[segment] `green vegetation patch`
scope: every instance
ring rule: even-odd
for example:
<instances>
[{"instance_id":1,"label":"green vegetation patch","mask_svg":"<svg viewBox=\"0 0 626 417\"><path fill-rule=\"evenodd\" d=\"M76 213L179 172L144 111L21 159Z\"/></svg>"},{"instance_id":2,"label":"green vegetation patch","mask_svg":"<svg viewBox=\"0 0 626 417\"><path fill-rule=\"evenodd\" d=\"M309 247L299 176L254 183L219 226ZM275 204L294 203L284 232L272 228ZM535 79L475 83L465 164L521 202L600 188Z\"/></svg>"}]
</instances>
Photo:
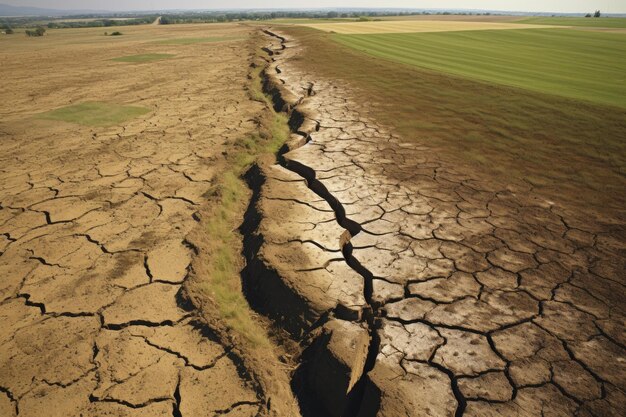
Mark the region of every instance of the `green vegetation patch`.
<instances>
[{"instance_id":1,"label":"green vegetation patch","mask_svg":"<svg viewBox=\"0 0 626 417\"><path fill-rule=\"evenodd\" d=\"M203 37L201 38L183 38L167 39L156 41L153 43L168 45L184 45L200 43L206 43L223 42L227 41L245 39L242 37Z\"/></svg>"},{"instance_id":2,"label":"green vegetation patch","mask_svg":"<svg viewBox=\"0 0 626 417\"><path fill-rule=\"evenodd\" d=\"M428 68L484 81L523 88L529 90L626 108L626 36L621 34L559 29L521 29L523 30L476 31L433 33L349 35L334 35L335 39L343 44L377 57L408 65Z\"/></svg>"},{"instance_id":3,"label":"green vegetation patch","mask_svg":"<svg viewBox=\"0 0 626 417\"><path fill-rule=\"evenodd\" d=\"M513 23L536 24L555 25L588 27L609 28L626 28L626 18L618 18L602 17L598 18L570 17L531 17L514 21Z\"/></svg>"},{"instance_id":4,"label":"green vegetation patch","mask_svg":"<svg viewBox=\"0 0 626 417\"><path fill-rule=\"evenodd\" d=\"M89 126L105 127L115 125L145 114L149 113L152 109L141 107L120 105L111 103L97 102L87 102L79 104L73 105L53 110L38 116L43 119L61 121Z\"/></svg>"},{"instance_id":5,"label":"green vegetation patch","mask_svg":"<svg viewBox=\"0 0 626 417\"><path fill-rule=\"evenodd\" d=\"M176 56L172 54L156 53L149 53L147 54L142 54L120 57L112 59L113 61L122 62L141 63L145 62L149 62L166 59Z\"/></svg>"}]
</instances>

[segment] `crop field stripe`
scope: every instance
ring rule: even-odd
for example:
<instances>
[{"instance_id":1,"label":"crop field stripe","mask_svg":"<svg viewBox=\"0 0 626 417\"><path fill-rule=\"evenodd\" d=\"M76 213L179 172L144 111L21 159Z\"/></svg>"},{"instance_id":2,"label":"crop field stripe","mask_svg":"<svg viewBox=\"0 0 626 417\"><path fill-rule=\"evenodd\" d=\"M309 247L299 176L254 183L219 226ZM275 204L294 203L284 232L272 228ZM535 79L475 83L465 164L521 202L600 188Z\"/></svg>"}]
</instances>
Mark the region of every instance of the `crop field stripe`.
<instances>
[{"instance_id":1,"label":"crop field stripe","mask_svg":"<svg viewBox=\"0 0 626 417\"><path fill-rule=\"evenodd\" d=\"M626 28L626 18L595 18L573 17L531 17L527 18L523 18L513 22L515 23L524 24L533 24L542 25L540 24L553 25L573 26L592 27L617 28Z\"/></svg>"},{"instance_id":2,"label":"crop field stripe","mask_svg":"<svg viewBox=\"0 0 626 417\"><path fill-rule=\"evenodd\" d=\"M423 67L476 79L524 88L531 90L622 107L626 107L626 37L620 34L585 32L563 29L471 31L461 32L435 33L356 35L332 35L335 39L343 44L374 56L409 65Z\"/></svg>"},{"instance_id":3,"label":"crop field stripe","mask_svg":"<svg viewBox=\"0 0 626 417\"><path fill-rule=\"evenodd\" d=\"M374 34L397 33L426 33L460 31L485 30L514 30L545 28L550 26L493 22L448 21L424 20L410 20L406 21L384 21L364 22L308 24L307 26L320 30L340 34ZM563 29L559 25L553 27Z\"/></svg>"}]
</instances>

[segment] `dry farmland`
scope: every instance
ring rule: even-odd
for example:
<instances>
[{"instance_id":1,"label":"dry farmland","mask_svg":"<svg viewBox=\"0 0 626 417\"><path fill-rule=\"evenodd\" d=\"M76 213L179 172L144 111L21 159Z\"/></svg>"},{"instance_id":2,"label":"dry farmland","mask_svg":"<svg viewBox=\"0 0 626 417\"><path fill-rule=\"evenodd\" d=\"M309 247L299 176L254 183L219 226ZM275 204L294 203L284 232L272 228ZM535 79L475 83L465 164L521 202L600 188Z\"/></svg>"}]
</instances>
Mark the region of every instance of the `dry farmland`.
<instances>
[{"instance_id":1,"label":"dry farmland","mask_svg":"<svg viewBox=\"0 0 626 417\"><path fill-rule=\"evenodd\" d=\"M192 231L207 227L197 214L220 205L220 189L231 190L221 182L231 173L239 142L257 136L265 106L252 98L248 73L257 46L249 28L232 25L122 28L123 36L105 36L100 29L50 31L43 39L16 37L2 39L2 95L0 131L0 262L3 325L0 352L0 414L27 416L129 415L136 409L147 415L193 415L231 411L240 415L256 415L262 403L258 378L241 373L242 355L234 355L232 345L192 307L192 297L208 298L205 281L193 283L194 269L205 268L213 261L197 257L203 242L193 242ZM245 207L245 185L239 204ZM212 236L214 243L225 236Z\"/></svg>"}]
</instances>

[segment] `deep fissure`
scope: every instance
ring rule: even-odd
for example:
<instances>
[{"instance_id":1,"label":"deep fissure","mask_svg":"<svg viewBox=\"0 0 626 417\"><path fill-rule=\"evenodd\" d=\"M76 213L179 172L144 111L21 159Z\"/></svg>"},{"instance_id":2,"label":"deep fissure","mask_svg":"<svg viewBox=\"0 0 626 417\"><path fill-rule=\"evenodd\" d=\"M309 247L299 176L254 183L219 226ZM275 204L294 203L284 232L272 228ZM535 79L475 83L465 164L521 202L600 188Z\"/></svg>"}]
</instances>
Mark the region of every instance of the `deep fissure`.
<instances>
[{"instance_id":1,"label":"deep fissure","mask_svg":"<svg viewBox=\"0 0 626 417\"><path fill-rule=\"evenodd\" d=\"M298 162L284 158L284 154L288 149L284 146L277 158L277 162L283 167L297 174L305 180L309 189L329 204L334 213L336 222L347 231L348 236L341 236L341 250L347 265L363 278L364 296L366 305L363 311L363 315L359 321L366 324L370 340L364 368L357 382L348 394L347 405L343 415L347 417L357 416L363 404L368 373L374 368L380 345L380 338L377 332L377 320L380 315L379 306L372 302L373 284L373 275L354 258L350 239L362 231L360 224L348 218L344 207L332 194L322 182L316 179L315 171L309 167ZM288 108L278 88L272 85L265 71L262 71L264 92L272 98L275 110L285 111L289 116L289 127L292 132L303 137L304 141L299 146L303 146L312 140L309 134L300 130L305 120L305 115L298 111L298 107L305 97L300 97L297 103L292 108ZM272 36L280 40L282 50L286 48L286 39L267 30L263 30L267 35ZM312 95L314 84L310 83L306 93L307 97ZM315 125L315 131L319 130L319 121ZM275 52L269 56L274 56L281 52ZM256 198L260 198L260 191Z\"/></svg>"}]
</instances>

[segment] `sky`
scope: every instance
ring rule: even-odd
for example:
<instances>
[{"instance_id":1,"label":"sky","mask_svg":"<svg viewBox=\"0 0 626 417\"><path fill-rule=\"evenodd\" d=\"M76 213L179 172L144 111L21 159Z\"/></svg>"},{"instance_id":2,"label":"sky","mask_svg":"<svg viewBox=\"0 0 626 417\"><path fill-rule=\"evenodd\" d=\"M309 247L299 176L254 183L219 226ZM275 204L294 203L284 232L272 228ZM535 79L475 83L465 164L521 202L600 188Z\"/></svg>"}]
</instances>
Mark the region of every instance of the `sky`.
<instances>
[{"instance_id":1,"label":"sky","mask_svg":"<svg viewBox=\"0 0 626 417\"><path fill-rule=\"evenodd\" d=\"M128 10L181 9L282 8L355 7L380 7L419 8L484 9L495 10L541 12L587 12L599 9L607 13L626 13L626 0L411 0L376 1L372 0L255 0L0 0L0 3L18 6L29 6L60 9Z\"/></svg>"}]
</instances>

